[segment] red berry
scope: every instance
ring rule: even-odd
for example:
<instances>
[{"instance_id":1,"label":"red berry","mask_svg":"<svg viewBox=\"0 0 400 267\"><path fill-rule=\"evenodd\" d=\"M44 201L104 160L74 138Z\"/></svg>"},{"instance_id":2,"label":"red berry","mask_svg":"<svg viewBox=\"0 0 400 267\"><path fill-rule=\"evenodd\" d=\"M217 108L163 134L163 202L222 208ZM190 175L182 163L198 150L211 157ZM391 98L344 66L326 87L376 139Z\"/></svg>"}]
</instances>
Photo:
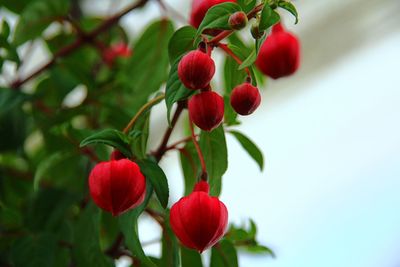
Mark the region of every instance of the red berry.
<instances>
[{"instance_id":1,"label":"red berry","mask_svg":"<svg viewBox=\"0 0 400 267\"><path fill-rule=\"evenodd\" d=\"M189 115L194 124L203 130L210 131L219 126L222 121L224 113L224 102L222 97L216 93L212 91L205 91L193 96L189 101L188 104Z\"/></svg>"},{"instance_id":2,"label":"red berry","mask_svg":"<svg viewBox=\"0 0 400 267\"><path fill-rule=\"evenodd\" d=\"M193 0L192 5L192 7L189 20L190 23L193 27L198 28L201 23L207 12L212 6L220 4L226 2L236 2L236 0Z\"/></svg>"},{"instance_id":3,"label":"red berry","mask_svg":"<svg viewBox=\"0 0 400 267\"><path fill-rule=\"evenodd\" d=\"M231 94L230 101L231 105L235 111L239 114L244 115L248 115L254 112L260 104L261 98L260 94L258 89L249 83L244 83L239 85L234 88Z\"/></svg>"},{"instance_id":4,"label":"red berry","mask_svg":"<svg viewBox=\"0 0 400 267\"><path fill-rule=\"evenodd\" d=\"M274 79L276 79L293 74L299 68L300 54L300 46L298 38L292 34L284 30L280 23L273 27L271 35L267 37L260 49L256 62L257 67L266 75Z\"/></svg>"},{"instance_id":5,"label":"red berry","mask_svg":"<svg viewBox=\"0 0 400 267\"><path fill-rule=\"evenodd\" d=\"M228 212L226 206L216 197L212 197L208 195L209 186L206 182L202 181L197 183L193 192L188 196L182 198L170 208L170 222L172 229L182 244L189 248L202 252L206 249L212 246L220 240L224 234L227 226L228 218Z\"/></svg>"},{"instance_id":6,"label":"red berry","mask_svg":"<svg viewBox=\"0 0 400 267\"><path fill-rule=\"evenodd\" d=\"M102 55L103 59L106 64L111 66L114 62L117 57L122 57L127 58L131 56L132 54L132 52L128 45L124 43L118 43L109 47L104 50Z\"/></svg>"},{"instance_id":7,"label":"red berry","mask_svg":"<svg viewBox=\"0 0 400 267\"><path fill-rule=\"evenodd\" d=\"M229 24L232 29L237 30L243 29L246 25L248 21L247 15L244 12L240 11L241 12L236 12L232 14L229 18Z\"/></svg>"},{"instance_id":8,"label":"red berry","mask_svg":"<svg viewBox=\"0 0 400 267\"><path fill-rule=\"evenodd\" d=\"M114 217L124 212L139 205L143 202L145 195L146 183L145 178L141 172L139 166L135 163L127 159L122 159L118 160L114 160L98 163L91 172L89 178L89 187L90 193L95 203L101 208L112 213Z\"/></svg>"},{"instance_id":9,"label":"red berry","mask_svg":"<svg viewBox=\"0 0 400 267\"><path fill-rule=\"evenodd\" d=\"M178 75L180 79L185 86L190 89L200 89L204 88L208 86L215 72L215 64L211 57L205 53L199 50L195 50L197 51L192 51L183 56L179 63L178 68Z\"/></svg>"}]
</instances>

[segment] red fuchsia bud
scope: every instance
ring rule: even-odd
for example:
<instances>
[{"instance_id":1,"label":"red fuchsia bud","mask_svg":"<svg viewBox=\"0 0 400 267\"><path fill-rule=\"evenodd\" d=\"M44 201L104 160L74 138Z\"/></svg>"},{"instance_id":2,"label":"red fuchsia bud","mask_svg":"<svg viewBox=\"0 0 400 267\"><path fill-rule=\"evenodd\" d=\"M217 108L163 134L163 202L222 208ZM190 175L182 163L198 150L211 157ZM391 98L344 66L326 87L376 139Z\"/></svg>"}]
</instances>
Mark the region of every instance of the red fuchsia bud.
<instances>
[{"instance_id":1,"label":"red fuchsia bud","mask_svg":"<svg viewBox=\"0 0 400 267\"><path fill-rule=\"evenodd\" d=\"M220 4L226 2L236 2L236 0L193 0L192 5L192 7L190 15L189 22L193 27L198 28L201 23L207 12L212 6Z\"/></svg>"},{"instance_id":2,"label":"red fuchsia bud","mask_svg":"<svg viewBox=\"0 0 400 267\"><path fill-rule=\"evenodd\" d=\"M249 83L244 83L239 85L234 88L231 94L230 101L231 105L236 112L241 115L248 115L254 112L260 104L261 98L260 94L258 89Z\"/></svg>"},{"instance_id":3,"label":"red fuchsia bud","mask_svg":"<svg viewBox=\"0 0 400 267\"><path fill-rule=\"evenodd\" d=\"M223 119L224 113L224 102L222 97L216 93L212 91L205 91L193 96L188 102L188 107L190 119L194 122L193 123L203 130L210 131L214 129L219 126Z\"/></svg>"},{"instance_id":4,"label":"red fuchsia bud","mask_svg":"<svg viewBox=\"0 0 400 267\"><path fill-rule=\"evenodd\" d=\"M117 216L126 211L139 205L143 202L145 196L146 186L145 178L141 172L139 166L135 163L127 159L121 159L119 160L110 160L112 161L98 163L91 172L89 178L89 187L90 193L95 203L101 208L113 214L113 216Z\"/></svg>"},{"instance_id":5,"label":"red fuchsia bud","mask_svg":"<svg viewBox=\"0 0 400 267\"><path fill-rule=\"evenodd\" d=\"M246 25L248 21L247 15L244 12L240 11L241 12L236 12L229 17L229 24L232 29L237 30L243 29Z\"/></svg>"},{"instance_id":6,"label":"red fuchsia bud","mask_svg":"<svg viewBox=\"0 0 400 267\"><path fill-rule=\"evenodd\" d=\"M118 43L106 48L103 52L103 56L102 54L103 59L106 64L111 66L114 62L117 57L122 57L127 58L131 56L132 54L132 52L128 45L124 43Z\"/></svg>"},{"instance_id":7,"label":"red fuchsia bud","mask_svg":"<svg viewBox=\"0 0 400 267\"><path fill-rule=\"evenodd\" d=\"M118 150L113 150L110 156L110 160L118 160L126 158L127 157Z\"/></svg>"},{"instance_id":8,"label":"red fuchsia bud","mask_svg":"<svg viewBox=\"0 0 400 267\"><path fill-rule=\"evenodd\" d=\"M185 86L190 89L200 89L204 88L208 86L215 72L215 64L211 57L205 53L199 50L195 50L197 51L192 51L183 56L179 63L178 68L178 75L180 79Z\"/></svg>"},{"instance_id":9,"label":"red fuchsia bud","mask_svg":"<svg viewBox=\"0 0 400 267\"><path fill-rule=\"evenodd\" d=\"M273 27L271 35L267 37L260 49L256 62L257 67L266 75L274 79L276 79L293 74L298 69L300 58L300 44L298 38L294 35L284 30L284 29L280 22Z\"/></svg>"},{"instance_id":10,"label":"red fuchsia bud","mask_svg":"<svg viewBox=\"0 0 400 267\"><path fill-rule=\"evenodd\" d=\"M221 239L225 232L228 220L228 212L226 206L216 197L212 197L208 195L209 187L207 182L202 181L197 183L193 192L188 196L182 198L171 207L170 214L170 222L172 229L182 244L189 248L202 252L216 243Z\"/></svg>"}]
</instances>

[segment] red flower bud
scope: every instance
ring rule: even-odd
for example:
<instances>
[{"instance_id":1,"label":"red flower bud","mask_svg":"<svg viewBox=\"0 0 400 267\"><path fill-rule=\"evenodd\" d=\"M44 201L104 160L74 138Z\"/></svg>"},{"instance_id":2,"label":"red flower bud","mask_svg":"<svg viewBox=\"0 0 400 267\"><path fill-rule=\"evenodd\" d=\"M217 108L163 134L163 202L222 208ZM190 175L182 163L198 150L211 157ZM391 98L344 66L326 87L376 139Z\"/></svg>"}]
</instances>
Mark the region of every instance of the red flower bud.
<instances>
[{"instance_id":1,"label":"red flower bud","mask_svg":"<svg viewBox=\"0 0 400 267\"><path fill-rule=\"evenodd\" d=\"M126 157L125 155L118 150L113 150L110 156L110 160L116 160L125 159Z\"/></svg>"},{"instance_id":2,"label":"red flower bud","mask_svg":"<svg viewBox=\"0 0 400 267\"><path fill-rule=\"evenodd\" d=\"M139 165L127 159L122 159L120 160L110 160L112 161L98 163L91 172L89 178L89 187L90 193L95 203L101 208L112 213L114 217L124 212L141 204L145 196L146 183L145 178L140 171Z\"/></svg>"},{"instance_id":3,"label":"red flower bud","mask_svg":"<svg viewBox=\"0 0 400 267\"><path fill-rule=\"evenodd\" d=\"M117 57L122 57L127 58L131 56L133 54L132 53L129 47L124 43L118 43L109 47L104 50L102 56L105 63L110 66L112 65Z\"/></svg>"},{"instance_id":4,"label":"red flower bud","mask_svg":"<svg viewBox=\"0 0 400 267\"><path fill-rule=\"evenodd\" d=\"M246 25L248 21L247 15L244 12L240 11L241 12L236 12L229 17L229 24L232 29L237 30L243 29Z\"/></svg>"},{"instance_id":5,"label":"red flower bud","mask_svg":"<svg viewBox=\"0 0 400 267\"><path fill-rule=\"evenodd\" d=\"M239 85L234 88L231 94L230 101L231 105L235 111L239 114L244 115L248 115L254 112L260 104L261 98L260 94L258 89L249 83L244 83Z\"/></svg>"},{"instance_id":6,"label":"red flower bud","mask_svg":"<svg viewBox=\"0 0 400 267\"><path fill-rule=\"evenodd\" d=\"M197 183L192 193L188 196L182 198L170 208L170 222L172 229L182 244L189 248L194 249L201 252L217 243L224 234L228 220L228 212L226 206L216 197L212 197L208 195L209 188L208 184L203 181Z\"/></svg>"},{"instance_id":7,"label":"red flower bud","mask_svg":"<svg viewBox=\"0 0 400 267\"><path fill-rule=\"evenodd\" d=\"M183 56L179 63L178 68L178 75L180 79L185 86L190 89L200 89L204 88L208 86L215 72L215 66L214 62L210 56L199 50L195 50L197 51L192 51Z\"/></svg>"},{"instance_id":8,"label":"red flower bud","mask_svg":"<svg viewBox=\"0 0 400 267\"><path fill-rule=\"evenodd\" d=\"M193 96L189 101L188 104L189 115L194 124L203 130L210 131L219 126L222 121L224 113L224 102L222 97L216 93L212 91L205 91Z\"/></svg>"},{"instance_id":9,"label":"red flower bud","mask_svg":"<svg viewBox=\"0 0 400 267\"><path fill-rule=\"evenodd\" d=\"M220 4L226 2L236 2L236 0L193 0L192 5L192 7L189 20L190 23L193 27L198 28L201 23L207 12L212 6Z\"/></svg>"},{"instance_id":10,"label":"red flower bud","mask_svg":"<svg viewBox=\"0 0 400 267\"><path fill-rule=\"evenodd\" d=\"M257 67L266 75L274 79L276 79L293 74L299 68L300 52L300 46L298 38L292 34L284 30L280 22L273 27L271 35L267 37L260 49L256 62Z\"/></svg>"}]
</instances>

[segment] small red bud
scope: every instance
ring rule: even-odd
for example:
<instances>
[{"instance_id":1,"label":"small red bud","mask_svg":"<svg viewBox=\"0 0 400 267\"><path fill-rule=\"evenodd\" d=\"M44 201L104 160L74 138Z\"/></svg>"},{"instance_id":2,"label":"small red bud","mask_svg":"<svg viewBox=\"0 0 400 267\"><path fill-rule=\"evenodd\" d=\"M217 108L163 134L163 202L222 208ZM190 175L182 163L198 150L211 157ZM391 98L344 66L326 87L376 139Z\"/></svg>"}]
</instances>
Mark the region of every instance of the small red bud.
<instances>
[{"instance_id":1,"label":"small red bud","mask_svg":"<svg viewBox=\"0 0 400 267\"><path fill-rule=\"evenodd\" d=\"M132 54L132 52L130 48L124 43L118 43L109 47L104 50L102 56L105 63L110 66L112 65L117 57L122 57L127 58L131 56Z\"/></svg>"},{"instance_id":2,"label":"small red bud","mask_svg":"<svg viewBox=\"0 0 400 267\"><path fill-rule=\"evenodd\" d=\"M298 38L294 35L284 30L283 26L279 23L272 27L272 33L266 39L260 49L256 62L257 67L266 75L274 79L276 79L293 74L298 69L300 60L300 44Z\"/></svg>"},{"instance_id":3,"label":"small red bud","mask_svg":"<svg viewBox=\"0 0 400 267\"><path fill-rule=\"evenodd\" d=\"M254 112L260 104L261 98L260 94L258 89L249 83L244 83L239 85L234 88L231 94L230 101L231 105L235 111L239 114L244 115L248 115Z\"/></svg>"},{"instance_id":4,"label":"small red bud","mask_svg":"<svg viewBox=\"0 0 400 267\"><path fill-rule=\"evenodd\" d=\"M219 126L222 121L224 113L224 102L222 97L216 93L212 91L205 91L193 96L189 101L188 104L189 115L194 124L203 130L210 131L214 129Z\"/></svg>"},{"instance_id":5,"label":"small red bud","mask_svg":"<svg viewBox=\"0 0 400 267\"><path fill-rule=\"evenodd\" d=\"M113 151L110 156L110 160L118 160L126 158L127 157L118 150L113 150Z\"/></svg>"},{"instance_id":6,"label":"small red bud","mask_svg":"<svg viewBox=\"0 0 400 267\"><path fill-rule=\"evenodd\" d=\"M248 21L247 15L244 12L240 11L232 14L229 18L229 24L231 28L235 30L239 30L243 29L246 25Z\"/></svg>"},{"instance_id":7,"label":"small red bud","mask_svg":"<svg viewBox=\"0 0 400 267\"><path fill-rule=\"evenodd\" d=\"M172 229L182 244L189 248L202 252L216 243L221 239L225 232L228 220L228 212L226 206L216 197L209 196L208 191L209 187L207 182L201 181L195 185L194 191L188 196L182 198L171 207L170 214L170 223Z\"/></svg>"},{"instance_id":8,"label":"small red bud","mask_svg":"<svg viewBox=\"0 0 400 267\"><path fill-rule=\"evenodd\" d=\"M197 51L192 51L183 56L179 63L178 68L178 75L180 79L185 86L190 89L201 89L206 87L210 82L215 72L215 66L214 62L210 56L199 50L195 50Z\"/></svg>"},{"instance_id":9,"label":"small red bud","mask_svg":"<svg viewBox=\"0 0 400 267\"><path fill-rule=\"evenodd\" d=\"M207 12L212 6L220 4L226 2L236 2L236 0L193 0L192 5L192 7L189 20L190 23L193 27L198 28L201 23Z\"/></svg>"},{"instance_id":10,"label":"small red bud","mask_svg":"<svg viewBox=\"0 0 400 267\"><path fill-rule=\"evenodd\" d=\"M89 190L94 202L101 208L112 213L114 217L124 212L139 205L143 202L145 196L146 186L145 178L141 172L139 166L135 163L127 159L121 159L119 160L114 160L98 163L92 170L89 177Z\"/></svg>"}]
</instances>

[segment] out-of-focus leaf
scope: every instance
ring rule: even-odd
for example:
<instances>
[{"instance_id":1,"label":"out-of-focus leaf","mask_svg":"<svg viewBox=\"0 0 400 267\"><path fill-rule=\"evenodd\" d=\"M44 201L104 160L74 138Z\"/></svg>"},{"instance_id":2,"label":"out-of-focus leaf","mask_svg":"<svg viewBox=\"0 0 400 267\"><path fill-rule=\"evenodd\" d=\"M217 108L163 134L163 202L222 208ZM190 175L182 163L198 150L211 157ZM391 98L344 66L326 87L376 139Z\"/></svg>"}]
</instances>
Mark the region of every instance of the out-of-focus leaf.
<instances>
[{"instance_id":1,"label":"out-of-focus leaf","mask_svg":"<svg viewBox=\"0 0 400 267\"><path fill-rule=\"evenodd\" d=\"M171 64L174 62L181 56L188 51L195 49L194 42L194 37L196 33L196 29L191 26L184 26L176 31L172 36L170 40L168 45L169 59Z\"/></svg>"},{"instance_id":2,"label":"out-of-focus leaf","mask_svg":"<svg viewBox=\"0 0 400 267\"><path fill-rule=\"evenodd\" d=\"M53 267L55 262L55 254L57 245L57 241L55 235L48 233L40 233L40 234L24 236L25 237L20 238L12 245L11 252L11 258L14 266L19 267Z\"/></svg>"},{"instance_id":3,"label":"out-of-focus leaf","mask_svg":"<svg viewBox=\"0 0 400 267\"><path fill-rule=\"evenodd\" d=\"M203 267L202 260L200 255L197 251L190 249L187 248L183 246L181 246L181 261L182 267Z\"/></svg>"},{"instance_id":4,"label":"out-of-focus leaf","mask_svg":"<svg viewBox=\"0 0 400 267\"><path fill-rule=\"evenodd\" d=\"M298 22L298 13L295 6L290 2L282 0L278 2L278 6L290 12L295 18L295 24L299 23Z\"/></svg>"},{"instance_id":5,"label":"out-of-focus leaf","mask_svg":"<svg viewBox=\"0 0 400 267\"><path fill-rule=\"evenodd\" d=\"M151 110L147 110L135 123L135 124L129 134L130 139L131 147L136 158L142 159L146 157L147 147L150 128L149 129L150 123L150 114Z\"/></svg>"},{"instance_id":6,"label":"out-of-focus leaf","mask_svg":"<svg viewBox=\"0 0 400 267\"><path fill-rule=\"evenodd\" d=\"M181 266L180 263L179 249L180 249L177 238L176 237L173 232L169 223L169 222L168 218L166 221L165 219L165 224L162 235L162 255L160 263L158 266L161 267L177 267ZM169 214L165 217L169 218Z\"/></svg>"},{"instance_id":7,"label":"out-of-focus leaf","mask_svg":"<svg viewBox=\"0 0 400 267\"><path fill-rule=\"evenodd\" d=\"M249 155L254 159L259 166L261 171L262 169L263 171L264 162L263 155L259 148L247 137L243 134L237 131L230 131L231 134L236 137L236 138Z\"/></svg>"},{"instance_id":8,"label":"out-of-focus leaf","mask_svg":"<svg viewBox=\"0 0 400 267\"><path fill-rule=\"evenodd\" d=\"M4 0L0 0L0 6L3 6L13 12L17 14L20 14L22 11L28 4L34 2L31 0L20 0L16 1Z\"/></svg>"},{"instance_id":9,"label":"out-of-focus leaf","mask_svg":"<svg viewBox=\"0 0 400 267\"><path fill-rule=\"evenodd\" d=\"M21 15L15 30L13 43L18 46L29 40L33 39L39 36L50 24L52 22L56 20L62 16L67 14L69 8L70 2L63 0L45 0L41 1L35 1L25 7Z\"/></svg>"},{"instance_id":10,"label":"out-of-focus leaf","mask_svg":"<svg viewBox=\"0 0 400 267\"><path fill-rule=\"evenodd\" d=\"M199 176L200 167L200 163L193 142L189 142L183 147L185 148L180 149L180 158L184 179L185 188L184 189L184 195L187 195L191 193L197 180L198 174Z\"/></svg>"},{"instance_id":11,"label":"out-of-focus leaf","mask_svg":"<svg viewBox=\"0 0 400 267\"><path fill-rule=\"evenodd\" d=\"M212 248L211 261L210 267L238 267L238 263L237 254L236 250L231 241L227 240L222 240L216 245Z\"/></svg>"},{"instance_id":12,"label":"out-of-focus leaf","mask_svg":"<svg viewBox=\"0 0 400 267\"><path fill-rule=\"evenodd\" d=\"M166 208L168 204L169 192L168 184L167 179L163 171L158 165L158 164L148 159L144 159L146 160L138 161L141 171L144 175L151 183L153 187L158 199L160 203L163 208Z\"/></svg>"},{"instance_id":13,"label":"out-of-focus leaf","mask_svg":"<svg viewBox=\"0 0 400 267\"><path fill-rule=\"evenodd\" d=\"M228 21L230 16L234 13L242 10L238 4L230 2L226 2L214 6L209 9L206 14L204 18L199 26L196 34L195 39L197 39L204 30L209 29L223 29L227 30L230 29L229 23Z\"/></svg>"},{"instance_id":14,"label":"out-of-focus leaf","mask_svg":"<svg viewBox=\"0 0 400 267\"><path fill-rule=\"evenodd\" d=\"M126 156L130 158L132 154L130 150L130 142L128 136L127 136L123 133L117 130L113 129L105 129L90 136L86 138L80 143L80 147L82 147L86 146L90 144L94 144L99 143L109 145L115 148L125 155Z\"/></svg>"},{"instance_id":15,"label":"out-of-focus leaf","mask_svg":"<svg viewBox=\"0 0 400 267\"><path fill-rule=\"evenodd\" d=\"M216 196L220 195L222 184L222 176L227 169L228 164L227 151L227 147L225 137L225 133L222 125L210 132L202 131L200 135L200 139L199 144L204 156L207 172L209 177L210 189L210 194Z\"/></svg>"},{"instance_id":16,"label":"out-of-focus leaf","mask_svg":"<svg viewBox=\"0 0 400 267\"><path fill-rule=\"evenodd\" d=\"M275 11L268 5L264 5L263 9L261 13L259 25L259 31L261 32L266 30L275 24L279 22L280 18L279 14Z\"/></svg>"},{"instance_id":17,"label":"out-of-focus leaf","mask_svg":"<svg viewBox=\"0 0 400 267\"><path fill-rule=\"evenodd\" d=\"M239 0L237 1L240 6L241 6L242 10L246 13L250 12L255 6L257 1L255 0Z\"/></svg>"},{"instance_id":18,"label":"out-of-focus leaf","mask_svg":"<svg viewBox=\"0 0 400 267\"><path fill-rule=\"evenodd\" d=\"M80 215L75 225L74 229L74 241L72 249L72 253L73 257L76 262L77 266L89 266L110 267L114 265L110 258L107 258L100 249L99 240L99 233L100 211L94 207L94 205L90 203L83 211Z\"/></svg>"},{"instance_id":19,"label":"out-of-focus leaf","mask_svg":"<svg viewBox=\"0 0 400 267\"><path fill-rule=\"evenodd\" d=\"M167 116L169 123L170 121L170 117L171 111L173 104L181 100L187 99L189 97L195 93L195 90L191 90L185 87L180 80L178 76L178 66L180 59L179 57L173 64L171 68L169 76L167 81L166 90L165 102L167 107Z\"/></svg>"}]
</instances>

